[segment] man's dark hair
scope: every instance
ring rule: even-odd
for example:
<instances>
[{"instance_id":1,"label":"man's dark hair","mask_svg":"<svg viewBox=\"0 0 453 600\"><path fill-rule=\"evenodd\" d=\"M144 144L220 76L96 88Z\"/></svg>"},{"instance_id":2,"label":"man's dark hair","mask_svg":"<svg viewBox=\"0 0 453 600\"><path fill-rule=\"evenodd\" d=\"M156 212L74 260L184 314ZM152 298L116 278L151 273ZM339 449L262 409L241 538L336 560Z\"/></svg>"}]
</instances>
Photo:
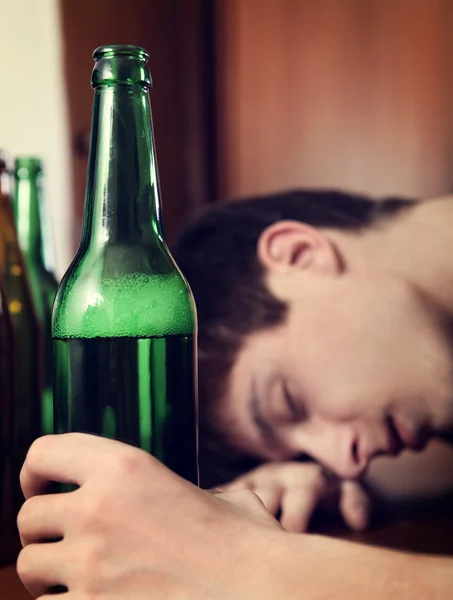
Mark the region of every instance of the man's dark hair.
<instances>
[{"instance_id":1,"label":"man's dark hair","mask_svg":"<svg viewBox=\"0 0 453 600\"><path fill-rule=\"evenodd\" d=\"M327 190L293 190L285 192L217 204L207 210L182 232L173 249L174 258L191 286L197 306L199 329L198 347L199 361L200 439L200 464L201 482L204 487L218 484L255 465L255 461L241 456L227 444L213 422L212 413L215 403L224 393L230 371L244 339L250 333L277 325L285 319L286 306L269 292L264 281L264 269L257 257L257 243L262 232L270 225L281 220L297 220L312 226L357 231L371 226L413 205L413 200L398 198L373 200L364 196Z\"/></svg>"}]
</instances>

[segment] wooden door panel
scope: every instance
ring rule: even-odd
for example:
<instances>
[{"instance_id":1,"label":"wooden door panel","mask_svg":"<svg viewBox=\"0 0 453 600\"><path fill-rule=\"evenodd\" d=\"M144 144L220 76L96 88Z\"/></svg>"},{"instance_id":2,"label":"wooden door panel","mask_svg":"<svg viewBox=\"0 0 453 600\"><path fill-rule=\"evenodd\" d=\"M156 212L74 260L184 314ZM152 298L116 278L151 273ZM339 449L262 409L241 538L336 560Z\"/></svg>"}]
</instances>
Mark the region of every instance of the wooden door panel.
<instances>
[{"instance_id":1,"label":"wooden door panel","mask_svg":"<svg viewBox=\"0 0 453 600\"><path fill-rule=\"evenodd\" d=\"M295 186L331 186L378 194L434 195L452 190L452 142L453 4L446 0L251 0L217 0L218 59L217 68L219 150L218 155L219 197L226 198Z\"/></svg>"}]
</instances>

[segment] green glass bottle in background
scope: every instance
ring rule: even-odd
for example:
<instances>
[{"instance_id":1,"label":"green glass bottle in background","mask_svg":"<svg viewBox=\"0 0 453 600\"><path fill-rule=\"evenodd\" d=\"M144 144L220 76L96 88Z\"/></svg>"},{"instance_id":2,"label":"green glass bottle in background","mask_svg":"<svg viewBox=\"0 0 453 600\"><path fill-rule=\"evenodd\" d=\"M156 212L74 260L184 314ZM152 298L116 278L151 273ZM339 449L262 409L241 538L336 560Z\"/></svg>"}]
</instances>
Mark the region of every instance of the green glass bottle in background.
<instances>
[{"instance_id":1,"label":"green glass bottle in background","mask_svg":"<svg viewBox=\"0 0 453 600\"><path fill-rule=\"evenodd\" d=\"M17 394L13 417L14 425L15 468L18 474L29 447L33 440L41 434L42 357L42 335L26 275L22 253L19 248L7 186L9 175L5 160L0 155L0 270L2 274L14 336L14 357L17 375L16 387Z\"/></svg>"},{"instance_id":2,"label":"green glass bottle in background","mask_svg":"<svg viewBox=\"0 0 453 600\"><path fill-rule=\"evenodd\" d=\"M161 210L160 191L149 100L150 76L147 66L148 56L145 50L132 46L105 46L94 51L95 64L92 75L92 85L95 89L87 186L82 236L79 248L59 287L53 311L55 428L57 432L76 431L93 432L138 446L154 455L170 468L191 482L198 483L196 380L196 311L191 291L169 252L164 235Z\"/></svg>"},{"instance_id":3,"label":"green glass bottle in background","mask_svg":"<svg viewBox=\"0 0 453 600\"><path fill-rule=\"evenodd\" d=\"M52 308L57 288L57 282L53 273L47 269L44 259L43 216L44 212L42 190L42 164L40 159L20 157L15 160L15 187L13 205L14 219L19 243L24 259L27 277L30 285L33 301L43 334L44 385L43 386L41 414L42 420L41 426L43 434L52 433L53 429L52 370L52 343L51 328Z\"/></svg>"}]
</instances>

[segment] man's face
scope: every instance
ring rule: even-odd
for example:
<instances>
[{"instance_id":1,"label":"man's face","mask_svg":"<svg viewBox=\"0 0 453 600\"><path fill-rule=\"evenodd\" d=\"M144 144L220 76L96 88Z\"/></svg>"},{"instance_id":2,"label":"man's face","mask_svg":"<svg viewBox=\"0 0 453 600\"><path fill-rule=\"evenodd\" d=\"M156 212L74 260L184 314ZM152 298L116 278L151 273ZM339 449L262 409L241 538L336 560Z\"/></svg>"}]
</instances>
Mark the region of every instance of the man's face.
<instances>
[{"instance_id":1,"label":"man's face","mask_svg":"<svg viewBox=\"0 0 453 600\"><path fill-rule=\"evenodd\" d=\"M273 460L287 460L303 454L312 457L343 477L358 477L374 456L383 453L396 454L405 447L422 448L431 434L453 427L453 365L450 339L435 309L414 287L390 271L342 272L327 262L331 259L310 256L301 269L270 269L267 280L269 289L289 306L284 324L251 335L247 338L233 368L226 394L219 406L227 434L234 445L257 457Z\"/></svg>"}]
</instances>

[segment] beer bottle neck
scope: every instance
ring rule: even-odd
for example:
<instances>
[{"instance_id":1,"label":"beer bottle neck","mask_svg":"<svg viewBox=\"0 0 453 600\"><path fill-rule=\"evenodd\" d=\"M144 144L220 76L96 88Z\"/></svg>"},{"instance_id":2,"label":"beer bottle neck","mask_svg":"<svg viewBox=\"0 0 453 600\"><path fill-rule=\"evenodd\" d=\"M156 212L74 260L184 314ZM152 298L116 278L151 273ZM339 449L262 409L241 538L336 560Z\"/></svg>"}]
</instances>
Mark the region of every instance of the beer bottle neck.
<instances>
[{"instance_id":1,"label":"beer bottle neck","mask_svg":"<svg viewBox=\"0 0 453 600\"><path fill-rule=\"evenodd\" d=\"M101 85L95 89L85 211L82 238L82 245L128 244L163 245L164 240L160 201L160 192L155 152L148 90L145 86L135 83L115 83Z\"/></svg>"},{"instance_id":2,"label":"beer bottle neck","mask_svg":"<svg viewBox=\"0 0 453 600\"><path fill-rule=\"evenodd\" d=\"M42 246L43 241L42 237L40 211L40 171L30 165L16 161L15 178L15 187L13 203L13 211L19 245L26 259L31 261L36 265L43 265Z\"/></svg>"}]
</instances>

